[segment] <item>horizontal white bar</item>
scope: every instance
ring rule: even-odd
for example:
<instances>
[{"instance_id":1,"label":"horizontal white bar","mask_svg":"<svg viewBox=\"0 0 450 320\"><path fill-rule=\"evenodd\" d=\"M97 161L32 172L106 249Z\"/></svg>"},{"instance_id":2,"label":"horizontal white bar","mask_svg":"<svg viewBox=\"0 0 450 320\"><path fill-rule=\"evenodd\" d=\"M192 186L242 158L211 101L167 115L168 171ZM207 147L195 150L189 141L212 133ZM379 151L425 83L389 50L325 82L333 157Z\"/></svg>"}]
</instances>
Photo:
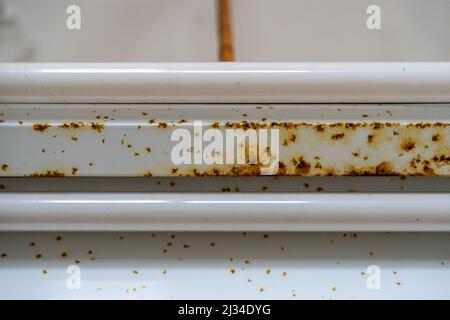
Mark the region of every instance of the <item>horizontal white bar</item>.
<instances>
[{"instance_id":1,"label":"horizontal white bar","mask_svg":"<svg viewBox=\"0 0 450 320\"><path fill-rule=\"evenodd\" d=\"M323 193L319 194L303 193L10 193L0 193L0 230L121 230L138 231L142 230L225 231L247 230L310 231L450 231L450 194L416 193L403 194L389 193Z\"/></svg>"},{"instance_id":2,"label":"horizontal white bar","mask_svg":"<svg viewBox=\"0 0 450 320\"><path fill-rule=\"evenodd\" d=\"M100 64L44 64L8 63L0 64L0 102L10 103L31 102L56 102L61 103L84 102L136 103L147 102L235 102L253 102L258 103L269 102L328 103L355 102L360 103L377 102L450 102L450 63L398 63L177 63L155 64L116 64L112 63Z\"/></svg>"}]
</instances>

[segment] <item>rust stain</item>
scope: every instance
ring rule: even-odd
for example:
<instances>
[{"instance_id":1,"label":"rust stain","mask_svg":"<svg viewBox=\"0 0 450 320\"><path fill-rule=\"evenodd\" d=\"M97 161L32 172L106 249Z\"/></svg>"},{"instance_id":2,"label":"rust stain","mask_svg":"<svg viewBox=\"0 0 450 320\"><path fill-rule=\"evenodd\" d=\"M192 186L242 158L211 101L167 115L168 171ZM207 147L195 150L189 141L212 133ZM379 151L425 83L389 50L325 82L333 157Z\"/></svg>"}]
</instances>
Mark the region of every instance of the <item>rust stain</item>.
<instances>
[{"instance_id":1,"label":"rust stain","mask_svg":"<svg viewBox=\"0 0 450 320\"><path fill-rule=\"evenodd\" d=\"M104 129L104 125L103 124L91 122L90 125L91 128L96 131L100 133Z\"/></svg>"},{"instance_id":2,"label":"rust stain","mask_svg":"<svg viewBox=\"0 0 450 320\"><path fill-rule=\"evenodd\" d=\"M37 172L29 174L28 176L33 177L64 177L66 174L63 172L56 170L48 170L41 172Z\"/></svg>"},{"instance_id":3,"label":"rust stain","mask_svg":"<svg viewBox=\"0 0 450 320\"><path fill-rule=\"evenodd\" d=\"M33 129L36 131L43 132L47 130L47 129L51 127L51 125L44 123L37 123L33 125Z\"/></svg>"},{"instance_id":4,"label":"rust stain","mask_svg":"<svg viewBox=\"0 0 450 320\"><path fill-rule=\"evenodd\" d=\"M412 139L408 138L409 139L404 140L401 145L401 149L407 152L408 152L415 148L415 143Z\"/></svg>"}]
</instances>

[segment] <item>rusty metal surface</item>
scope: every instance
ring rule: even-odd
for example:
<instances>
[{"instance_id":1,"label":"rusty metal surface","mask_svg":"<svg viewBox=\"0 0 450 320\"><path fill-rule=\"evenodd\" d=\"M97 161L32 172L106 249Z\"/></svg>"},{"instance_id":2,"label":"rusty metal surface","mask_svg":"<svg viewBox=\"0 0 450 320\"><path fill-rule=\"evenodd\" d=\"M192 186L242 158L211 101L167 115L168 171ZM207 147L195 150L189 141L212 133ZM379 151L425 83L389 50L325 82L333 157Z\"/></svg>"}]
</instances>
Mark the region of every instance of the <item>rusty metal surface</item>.
<instances>
[{"instance_id":1,"label":"rusty metal surface","mask_svg":"<svg viewBox=\"0 0 450 320\"><path fill-rule=\"evenodd\" d=\"M190 163L176 163L171 155L175 144L171 134L178 129L187 129L195 140L194 123L201 121L203 133L210 128L224 134L227 129L243 131L277 130L279 137L277 141L278 157L271 156L271 162L276 161L277 167L270 175L320 176L450 176L450 105L443 104L421 105L238 105L230 104L215 106L212 113L210 105L109 105L5 104L0 106L0 176L238 176L261 175L263 166L260 158L254 163L250 163L250 148L244 142L245 160L244 164L226 162L225 148L220 151L214 150L214 156L228 164L195 162L195 154L200 152L194 145L183 152L190 152L194 160Z\"/></svg>"}]
</instances>

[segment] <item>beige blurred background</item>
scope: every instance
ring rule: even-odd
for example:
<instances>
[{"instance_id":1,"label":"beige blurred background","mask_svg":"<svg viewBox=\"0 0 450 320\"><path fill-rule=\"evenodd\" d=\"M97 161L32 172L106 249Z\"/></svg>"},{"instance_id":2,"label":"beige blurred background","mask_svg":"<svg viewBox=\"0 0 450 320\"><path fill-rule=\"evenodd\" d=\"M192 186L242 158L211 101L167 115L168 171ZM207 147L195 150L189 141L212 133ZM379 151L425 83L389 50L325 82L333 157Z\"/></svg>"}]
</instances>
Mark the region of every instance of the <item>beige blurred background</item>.
<instances>
[{"instance_id":1,"label":"beige blurred background","mask_svg":"<svg viewBox=\"0 0 450 320\"><path fill-rule=\"evenodd\" d=\"M208 62L217 61L217 42L215 0L0 0L2 16L0 20L0 61L67 62ZM450 61L450 0L232 0L232 6L236 61L248 62L356 61ZM81 7L81 30L67 30L66 25L66 8L73 3ZM381 7L381 30L368 30L366 26L367 8L371 3Z\"/></svg>"}]
</instances>

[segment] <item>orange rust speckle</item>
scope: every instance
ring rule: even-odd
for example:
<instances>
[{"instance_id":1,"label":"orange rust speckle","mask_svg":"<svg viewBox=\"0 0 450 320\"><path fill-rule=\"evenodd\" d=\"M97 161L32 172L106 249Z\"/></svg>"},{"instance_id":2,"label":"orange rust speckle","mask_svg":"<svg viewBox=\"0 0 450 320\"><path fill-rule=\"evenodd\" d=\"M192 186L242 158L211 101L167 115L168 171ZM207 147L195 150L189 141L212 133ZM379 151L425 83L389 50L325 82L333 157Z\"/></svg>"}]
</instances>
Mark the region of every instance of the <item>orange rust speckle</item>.
<instances>
[{"instance_id":1,"label":"orange rust speckle","mask_svg":"<svg viewBox=\"0 0 450 320\"><path fill-rule=\"evenodd\" d=\"M378 175L382 175L386 176L387 175L391 175L393 174L391 165L390 163L385 161L386 162L382 162L376 166L376 174Z\"/></svg>"},{"instance_id":2,"label":"orange rust speckle","mask_svg":"<svg viewBox=\"0 0 450 320\"><path fill-rule=\"evenodd\" d=\"M337 140L341 139L346 135L343 133L337 133L339 134L335 134L331 136L332 141L333 140Z\"/></svg>"},{"instance_id":3,"label":"orange rust speckle","mask_svg":"<svg viewBox=\"0 0 450 320\"><path fill-rule=\"evenodd\" d=\"M150 147L146 147L145 149L147 153L151 153L151 148Z\"/></svg>"},{"instance_id":4,"label":"orange rust speckle","mask_svg":"<svg viewBox=\"0 0 450 320\"><path fill-rule=\"evenodd\" d=\"M436 142L440 140L440 135L438 134L436 134L432 136L432 141Z\"/></svg>"},{"instance_id":5,"label":"orange rust speckle","mask_svg":"<svg viewBox=\"0 0 450 320\"><path fill-rule=\"evenodd\" d=\"M231 274L233 274L237 271L233 268L232 268L229 270Z\"/></svg>"},{"instance_id":6,"label":"orange rust speckle","mask_svg":"<svg viewBox=\"0 0 450 320\"><path fill-rule=\"evenodd\" d=\"M7 164L3 164L2 166L2 170L5 171L6 171L10 168L9 167Z\"/></svg>"},{"instance_id":7,"label":"orange rust speckle","mask_svg":"<svg viewBox=\"0 0 450 320\"><path fill-rule=\"evenodd\" d=\"M51 127L51 125L44 123L38 123L33 125L33 129L36 131L43 132L49 128Z\"/></svg>"},{"instance_id":8,"label":"orange rust speckle","mask_svg":"<svg viewBox=\"0 0 450 320\"><path fill-rule=\"evenodd\" d=\"M77 174L78 170L78 168L76 167L72 167L72 175L75 176Z\"/></svg>"},{"instance_id":9,"label":"orange rust speckle","mask_svg":"<svg viewBox=\"0 0 450 320\"><path fill-rule=\"evenodd\" d=\"M162 129L167 128L168 124L167 126L167 123L161 122L158 124L158 128L164 128Z\"/></svg>"},{"instance_id":10,"label":"orange rust speckle","mask_svg":"<svg viewBox=\"0 0 450 320\"><path fill-rule=\"evenodd\" d=\"M152 173L151 172L147 172L142 175L146 177L151 177L152 175Z\"/></svg>"},{"instance_id":11,"label":"orange rust speckle","mask_svg":"<svg viewBox=\"0 0 450 320\"><path fill-rule=\"evenodd\" d=\"M368 143L372 143L374 138L374 135L370 134L371 135L368 135L367 139Z\"/></svg>"},{"instance_id":12,"label":"orange rust speckle","mask_svg":"<svg viewBox=\"0 0 450 320\"><path fill-rule=\"evenodd\" d=\"M102 132L103 128L104 130L104 125L102 124L91 122L93 123L90 123L91 128L94 130L98 131L99 133Z\"/></svg>"},{"instance_id":13,"label":"orange rust speckle","mask_svg":"<svg viewBox=\"0 0 450 320\"><path fill-rule=\"evenodd\" d=\"M42 172L38 172L30 174L29 176L34 177L64 177L65 175L65 173L57 170L49 170Z\"/></svg>"},{"instance_id":14,"label":"orange rust speckle","mask_svg":"<svg viewBox=\"0 0 450 320\"><path fill-rule=\"evenodd\" d=\"M297 159L293 159L292 161L295 166L295 173L298 175L307 175L309 172L311 168L311 165L302 158L304 157L300 157Z\"/></svg>"},{"instance_id":15,"label":"orange rust speckle","mask_svg":"<svg viewBox=\"0 0 450 320\"><path fill-rule=\"evenodd\" d=\"M85 124L81 122L72 122L68 123L64 123L59 126L59 128L68 129L77 129L81 128L85 126Z\"/></svg>"},{"instance_id":16,"label":"orange rust speckle","mask_svg":"<svg viewBox=\"0 0 450 320\"><path fill-rule=\"evenodd\" d=\"M402 150L403 150L407 152L409 152L411 150L415 148L415 142L410 139L406 139L408 140L403 141L401 145Z\"/></svg>"}]
</instances>

